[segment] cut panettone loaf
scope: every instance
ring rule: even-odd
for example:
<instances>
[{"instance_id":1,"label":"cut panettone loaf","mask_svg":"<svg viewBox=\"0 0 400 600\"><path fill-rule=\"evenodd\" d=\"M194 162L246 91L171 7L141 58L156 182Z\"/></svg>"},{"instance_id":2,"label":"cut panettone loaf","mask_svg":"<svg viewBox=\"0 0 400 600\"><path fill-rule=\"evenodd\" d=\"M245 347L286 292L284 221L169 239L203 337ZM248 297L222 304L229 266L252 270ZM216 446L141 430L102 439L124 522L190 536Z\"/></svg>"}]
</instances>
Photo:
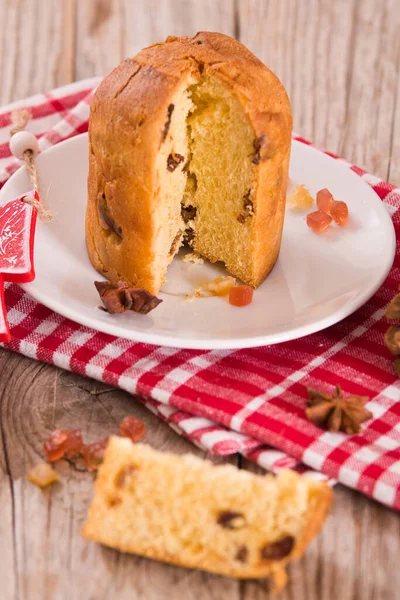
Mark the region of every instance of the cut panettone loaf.
<instances>
[{"instance_id":1,"label":"cut panettone loaf","mask_svg":"<svg viewBox=\"0 0 400 600\"><path fill-rule=\"evenodd\" d=\"M219 33L203 32L191 38L170 37L164 42L145 49L134 58L126 60L103 80L95 94L90 110L88 198L86 222L86 239L89 256L96 269L116 284L120 280L156 294L165 280L168 265L185 240L196 253L214 262L222 261L230 273L256 288L272 269L278 257L283 225L291 139L292 120L290 106L285 90L276 76L239 42Z\"/></svg>"},{"instance_id":2,"label":"cut panettone loaf","mask_svg":"<svg viewBox=\"0 0 400 600\"><path fill-rule=\"evenodd\" d=\"M126 438L111 437L95 485L95 495L83 533L85 537L120 550L187 567L205 570L233 577L246 578L274 576L278 581L284 580L284 566L290 560L301 556L309 542L322 526L332 499L331 489L324 483L317 482L289 471L283 471L276 477L272 475L256 475L229 465L217 466L191 455L174 455L157 451L144 444L134 444Z\"/></svg>"}]
</instances>

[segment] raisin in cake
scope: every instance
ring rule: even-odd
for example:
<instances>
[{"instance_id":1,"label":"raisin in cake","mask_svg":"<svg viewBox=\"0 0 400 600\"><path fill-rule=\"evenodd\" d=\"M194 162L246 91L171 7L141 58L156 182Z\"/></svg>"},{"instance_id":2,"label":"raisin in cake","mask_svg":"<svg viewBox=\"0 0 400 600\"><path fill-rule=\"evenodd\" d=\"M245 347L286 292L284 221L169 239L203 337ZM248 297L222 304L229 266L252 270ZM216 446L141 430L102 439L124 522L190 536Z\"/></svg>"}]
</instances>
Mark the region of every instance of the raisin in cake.
<instances>
[{"instance_id":1,"label":"raisin in cake","mask_svg":"<svg viewBox=\"0 0 400 600\"><path fill-rule=\"evenodd\" d=\"M332 492L326 484L302 477L290 471L282 471L276 478L272 475L256 475L229 465L217 466L191 455L180 456L157 451L144 444L134 444L126 438L111 437L95 485L95 495L83 533L85 537L117 549L191 568L197 568L233 577L246 578L273 576L279 581L284 580L284 566L289 560L300 557L309 542L322 526L331 502Z\"/></svg>"},{"instance_id":2,"label":"raisin in cake","mask_svg":"<svg viewBox=\"0 0 400 600\"><path fill-rule=\"evenodd\" d=\"M126 60L104 79L95 94L90 110L88 199L86 223L86 237L89 256L95 268L113 282L123 281L156 294L165 279L168 265L185 240L196 253L214 262L222 261L230 273L256 288L272 269L279 253L283 224L291 138L292 118L288 97L278 78L244 46L232 38L218 33L202 32L191 38L168 37L166 41L142 50L135 58Z\"/></svg>"}]
</instances>

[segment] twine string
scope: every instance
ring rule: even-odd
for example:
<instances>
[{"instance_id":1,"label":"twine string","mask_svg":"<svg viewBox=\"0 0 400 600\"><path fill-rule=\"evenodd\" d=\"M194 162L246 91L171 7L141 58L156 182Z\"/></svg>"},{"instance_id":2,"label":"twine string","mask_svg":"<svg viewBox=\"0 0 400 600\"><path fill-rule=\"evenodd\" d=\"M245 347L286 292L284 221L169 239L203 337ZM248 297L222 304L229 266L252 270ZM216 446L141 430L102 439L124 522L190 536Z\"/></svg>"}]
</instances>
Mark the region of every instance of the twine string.
<instances>
[{"instance_id":1,"label":"twine string","mask_svg":"<svg viewBox=\"0 0 400 600\"><path fill-rule=\"evenodd\" d=\"M26 167L32 187L36 193L40 196L38 174L35 162L35 156L32 149L26 149L23 154ZM24 130L31 117L31 113L28 109L14 110L11 115L12 123L12 127L10 131L10 135L11 137L17 133ZM45 204L43 199L39 202L35 197L27 195L21 200L30 205L37 211L40 221L44 223L52 221L52 214Z\"/></svg>"},{"instance_id":2,"label":"twine string","mask_svg":"<svg viewBox=\"0 0 400 600\"><path fill-rule=\"evenodd\" d=\"M27 124L31 118L31 112L27 109L22 109L18 110L14 110L11 115L12 125L13 125L10 131L10 135L11 137L17 133L24 130Z\"/></svg>"}]
</instances>

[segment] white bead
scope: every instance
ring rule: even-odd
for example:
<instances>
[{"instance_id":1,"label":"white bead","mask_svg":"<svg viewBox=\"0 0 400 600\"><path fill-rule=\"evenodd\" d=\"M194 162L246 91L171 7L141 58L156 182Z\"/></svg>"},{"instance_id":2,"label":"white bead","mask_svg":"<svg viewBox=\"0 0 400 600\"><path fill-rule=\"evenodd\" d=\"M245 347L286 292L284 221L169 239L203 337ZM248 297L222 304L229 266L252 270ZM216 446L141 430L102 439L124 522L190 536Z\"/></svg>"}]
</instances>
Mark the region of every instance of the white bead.
<instances>
[{"instance_id":1,"label":"white bead","mask_svg":"<svg viewBox=\"0 0 400 600\"><path fill-rule=\"evenodd\" d=\"M10 149L12 153L16 158L20 159L24 159L24 152L27 150L32 150L35 155L38 151L38 141L34 134L28 131L20 131L13 135L10 140Z\"/></svg>"}]
</instances>

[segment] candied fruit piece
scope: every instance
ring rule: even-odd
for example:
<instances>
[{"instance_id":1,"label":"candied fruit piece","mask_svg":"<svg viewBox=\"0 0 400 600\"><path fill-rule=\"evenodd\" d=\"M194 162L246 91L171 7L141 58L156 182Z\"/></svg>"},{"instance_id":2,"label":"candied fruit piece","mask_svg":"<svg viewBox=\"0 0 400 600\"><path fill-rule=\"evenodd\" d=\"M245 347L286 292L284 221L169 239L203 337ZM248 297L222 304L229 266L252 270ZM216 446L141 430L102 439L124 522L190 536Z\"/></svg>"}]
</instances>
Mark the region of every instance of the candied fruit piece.
<instances>
[{"instance_id":1,"label":"candied fruit piece","mask_svg":"<svg viewBox=\"0 0 400 600\"><path fill-rule=\"evenodd\" d=\"M129 438L134 442L140 439L144 435L145 431L145 427L143 422L134 416L128 416L121 422L120 426L120 430L121 436Z\"/></svg>"},{"instance_id":2,"label":"candied fruit piece","mask_svg":"<svg viewBox=\"0 0 400 600\"><path fill-rule=\"evenodd\" d=\"M31 469L27 475L27 479L34 484L43 488L58 480L58 475L50 465L46 463L42 463Z\"/></svg>"},{"instance_id":3,"label":"candied fruit piece","mask_svg":"<svg viewBox=\"0 0 400 600\"><path fill-rule=\"evenodd\" d=\"M83 445L82 437L80 429L73 430L67 430L63 433L67 433L67 438L64 445L64 451L66 457L71 458L75 456L81 452Z\"/></svg>"},{"instance_id":4,"label":"candied fruit piece","mask_svg":"<svg viewBox=\"0 0 400 600\"><path fill-rule=\"evenodd\" d=\"M234 287L230 290L229 297L229 303L234 306L239 306L237 307L245 306L251 303L253 298L253 289L249 286L245 285L242 285Z\"/></svg>"},{"instance_id":5,"label":"candied fruit piece","mask_svg":"<svg viewBox=\"0 0 400 600\"><path fill-rule=\"evenodd\" d=\"M205 285L205 289L215 296L223 296L228 295L230 291L235 285L236 281L234 277L229 276L225 277L217 278Z\"/></svg>"},{"instance_id":6,"label":"candied fruit piece","mask_svg":"<svg viewBox=\"0 0 400 600\"><path fill-rule=\"evenodd\" d=\"M44 448L47 460L51 463L60 459L64 456L64 447L67 437L66 431L55 429L51 434L49 438L45 440L44 444Z\"/></svg>"},{"instance_id":7,"label":"candied fruit piece","mask_svg":"<svg viewBox=\"0 0 400 600\"><path fill-rule=\"evenodd\" d=\"M340 226L344 226L348 221L348 208L346 203L342 201L338 201L334 200L331 205L331 214L336 223Z\"/></svg>"},{"instance_id":8,"label":"candied fruit piece","mask_svg":"<svg viewBox=\"0 0 400 600\"><path fill-rule=\"evenodd\" d=\"M330 191L326 188L323 189L317 192L317 195L316 200L318 208L326 213L330 214L332 202L333 202L333 197Z\"/></svg>"},{"instance_id":9,"label":"candied fruit piece","mask_svg":"<svg viewBox=\"0 0 400 600\"><path fill-rule=\"evenodd\" d=\"M205 292L211 295L216 296L223 296L228 295L231 288L235 286L236 282L235 278L230 276L223 277L217 278L200 286L200 287L195 290L195 293L200 293Z\"/></svg>"},{"instance_id":10,"label":"candied fruit piece","mask_svg":"<svg viewBox=\"0 0 400 600\"><path fill-rule=\"evenodd\" d=\"M308 191L305 185L299 185L293 189L287 200L288 204L293 208L302 210L310 207L314 202L314 200Z\"/></svg>"},{"instance_id":11,"label":"candied fruit piece","mask_svg":"<svg viewBox=\"0 0 400 600\"><path fill-rule=\"evenodd\" d=\"M307 224L309 228L316 233L320 233L326 229L330 225L332 221L332 217L323 211L322 210L318 210L307 215Z\"/></svg>"},{"instance_id":12,"label":"candied fruit piece","mask_svg":"<svg viewBox=\"0 0 400 600\"><path fill-rule=\"evenodd\" d=\"M52 433L49 438L44 441L44 448L47 460L50 462L54 462L62 458L66 455L71 456L78 454L81 450L83 445L80 429L68 430L55 429Z\"/></svg>"},{"instance_id":13,"label":"candied fruit piece","mask_svg":"<svg viewBox=\"0 0 400 600\"><path fill-rule=\"evenodd\" d=\"M196 298L200 298L212 296L224 296L228 295L231 289L235 286L236 282L235 277L227 276L218 278L206 283L195 289L193 294L187 294L186 296L187 300L191 301Z\"/></svg>"},{"instance_id":14,"label":"candied fruit piece","mask_svg":"<svg viewBox=\"0 0 400 600\"><path fill-rule=\"evenodd\" d=\"M85 463L88 470L96 470L103 460L104 452L108 442L108 438L98 441L88 445L84 445L82 451L83 458Z\"/></svg>"}]
</instances>

